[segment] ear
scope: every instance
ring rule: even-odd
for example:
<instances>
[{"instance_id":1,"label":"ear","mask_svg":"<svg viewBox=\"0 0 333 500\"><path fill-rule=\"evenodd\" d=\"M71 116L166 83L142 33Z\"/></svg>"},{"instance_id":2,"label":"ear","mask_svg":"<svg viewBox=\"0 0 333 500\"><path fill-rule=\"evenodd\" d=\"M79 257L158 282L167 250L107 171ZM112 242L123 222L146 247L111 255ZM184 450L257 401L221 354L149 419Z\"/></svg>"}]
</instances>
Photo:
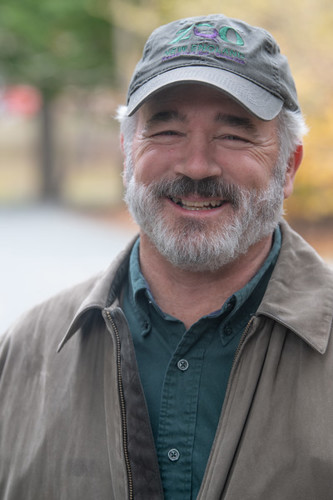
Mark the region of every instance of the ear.
<instances>
[{"instance_id":1,"label":"ear","mask_svg":"<svg viewBox=\"0 0 333 500\"><path fill-rule=\"evenodd\" d=\"M284 189L284 199L288 198L292 194L293 190L296 173L302 161L303 155L303 145L299 145L296 149L291 155L289 159L286 175Z\"/></svg>"}]
</instances>

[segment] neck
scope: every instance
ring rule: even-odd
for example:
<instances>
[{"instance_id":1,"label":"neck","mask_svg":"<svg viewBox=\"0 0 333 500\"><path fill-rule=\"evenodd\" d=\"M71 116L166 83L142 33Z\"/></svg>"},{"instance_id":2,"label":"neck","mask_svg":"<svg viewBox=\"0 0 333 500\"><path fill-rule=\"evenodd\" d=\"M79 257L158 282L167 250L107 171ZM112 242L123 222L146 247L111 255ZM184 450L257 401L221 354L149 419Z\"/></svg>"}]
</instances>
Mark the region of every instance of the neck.
<instances>
[{"instance_id":1,"label":"neck","mask_svg":"<svg viewBox=\"0 0 333 500\"><path fill-rule=\"evenodd\" d=\"M158 305L163 311L180 320L184 323L187 329L203 316L219 309L231 295L245 286L261 267L268 255L272 244L272 235L251 246L246 254L241 256L234 261L214 272L192 272L183 270L174 266L161 255L145 234L142 234L140 244L140 263L142 272Z\"/></svg>"}]
</instances>

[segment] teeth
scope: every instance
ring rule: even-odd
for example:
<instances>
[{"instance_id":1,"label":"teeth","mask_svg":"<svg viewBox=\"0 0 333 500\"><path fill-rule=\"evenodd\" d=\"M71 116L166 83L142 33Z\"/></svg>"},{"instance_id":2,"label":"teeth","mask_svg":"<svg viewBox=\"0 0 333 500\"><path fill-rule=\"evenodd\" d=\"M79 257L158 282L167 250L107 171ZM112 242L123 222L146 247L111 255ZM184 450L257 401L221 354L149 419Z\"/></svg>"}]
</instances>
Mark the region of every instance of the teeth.
<instances>
[{"instance_id":1,"label":"teeth","mask_svg":"<svg viewBox=\"0 0 333 500\"><path fill-rule=\"evenodd\" d=\"M172 198L172 201L177 204L188 210L195 210L210 209L218 207L222 205L222 200L214 200L200 201L202 202L196 201L192 201L175 198Z\"/></svg>"}]
</instances>

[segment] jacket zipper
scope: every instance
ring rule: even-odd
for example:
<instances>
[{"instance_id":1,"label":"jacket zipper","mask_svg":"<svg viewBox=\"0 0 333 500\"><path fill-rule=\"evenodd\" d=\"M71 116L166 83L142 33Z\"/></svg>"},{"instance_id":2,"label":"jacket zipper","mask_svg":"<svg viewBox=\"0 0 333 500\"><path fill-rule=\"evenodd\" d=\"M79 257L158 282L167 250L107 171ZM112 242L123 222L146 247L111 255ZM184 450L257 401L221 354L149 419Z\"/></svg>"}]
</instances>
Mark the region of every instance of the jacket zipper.
<instances>
[{"instance_id":1,"label":"jacket zipper","mask_svg":"<svg viewBox=\"0 0 333 500\"><path fill-rule=\"evenodd\" d=\"M253 322L254 322L255 316L252 316L245 328L240 339L238 346L234 355L229 378L225 395L226 395L225 399L226 401L226 398L229 393L232 380L232 376L234 367L238 357L241 349L246 339L248 333L251 327ZM223 409L222 407L222 411L223 413Z\"/></svg>"},{"instance_id":2,"label":"jacket zipper","mask_svg":"<svg viewBox=\"0 0 333 500\"><path fill-rule=\"evenodd\" d=\"M255 318L253 315L247 324L242 335L239 343L235 353L232 365L232 369L234 365L241 349L244 343L248 333L250 329Z\"/></svg>"},{"instance_id":3,"label":"jacket zipper","mask_svg":"<svg viewBox=\"0 0 333 500\"><path fill-rule=\"evenodd\" d=\"M123 443L125 461L127 473L128 481L129 496L129 500L134 500L133 489L133 480L129 456L128 452L127 439L127 431L126 408L123 387L121 371L120 335L117 327L109 311L106 311L106 315L110 323L115 335L116 340L117 358L117 375L118 385L120 400L120 407L121 411Z\"/></svg>"}]
</instances>

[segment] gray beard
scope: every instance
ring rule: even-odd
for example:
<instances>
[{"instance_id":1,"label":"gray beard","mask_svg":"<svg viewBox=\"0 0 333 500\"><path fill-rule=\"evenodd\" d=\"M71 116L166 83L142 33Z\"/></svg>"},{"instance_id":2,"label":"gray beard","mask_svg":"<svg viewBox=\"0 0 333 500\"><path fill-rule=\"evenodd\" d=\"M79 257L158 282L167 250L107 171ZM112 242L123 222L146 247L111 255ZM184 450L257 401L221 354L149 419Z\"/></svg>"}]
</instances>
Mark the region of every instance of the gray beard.
<instances>
[{"instance_id":1,"label":"gray beard","mask_svg":"<svg viewBox=\"0 0 333 500\"><path fill-rule=\"evenodd\" d=\"M125 200L134 219L161 255L173 265L181 269L194 272L215 271L234 261L241 255L246 254L250 247L273 233L283 214L283 182L281 182L281 170L276 169L276 174L272 179L268 187L263 190L249 190L225 183L222 179L211 178L195 181L186 177L178 179L157 181L147 186L135 181L134 174L129 180L125 196ZM204 197L213 197L225 199L231 203L234 213L231 219L222 223L214 228L202 221L193 220L186 217L177 217L177 222L170 221L164 215L163 198L168 197L178 197L191 193L196 193Z\"/></svg>"}]
</instances>

